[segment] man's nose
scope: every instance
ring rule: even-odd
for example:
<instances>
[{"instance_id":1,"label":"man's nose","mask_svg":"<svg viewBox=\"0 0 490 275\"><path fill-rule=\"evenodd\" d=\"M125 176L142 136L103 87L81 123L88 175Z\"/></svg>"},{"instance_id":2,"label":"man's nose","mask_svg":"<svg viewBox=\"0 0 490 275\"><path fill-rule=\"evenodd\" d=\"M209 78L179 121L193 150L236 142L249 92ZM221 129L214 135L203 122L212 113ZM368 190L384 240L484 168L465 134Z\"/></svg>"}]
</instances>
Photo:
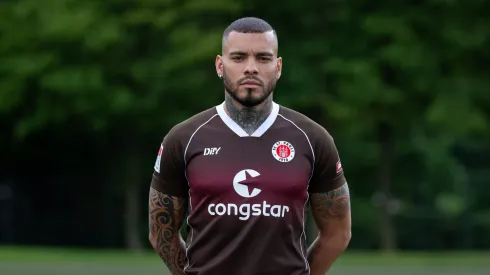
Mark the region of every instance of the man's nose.
<instances>
[{"instance_id":1,"label":"man's nose","mask_svg":"<svg viewBox=\"0 0 490 275\"><path fill-rule=\"evenodd\" d=\"M245 68L244 73L247 75L254 75L258 74L258 68L257 68L255 60L252 58L248 58Z\"/></svg>"}]
</instances>

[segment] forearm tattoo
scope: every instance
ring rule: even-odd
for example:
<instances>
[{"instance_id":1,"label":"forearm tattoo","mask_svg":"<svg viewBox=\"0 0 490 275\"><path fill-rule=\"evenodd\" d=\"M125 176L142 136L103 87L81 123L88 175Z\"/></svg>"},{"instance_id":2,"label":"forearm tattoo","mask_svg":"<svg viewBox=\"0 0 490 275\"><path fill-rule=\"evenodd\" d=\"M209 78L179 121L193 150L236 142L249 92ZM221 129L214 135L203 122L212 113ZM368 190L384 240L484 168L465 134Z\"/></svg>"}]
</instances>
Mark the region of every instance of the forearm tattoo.
<instances>
[{"instance_id":1,"label":"forearm tattoo","mask_svg":"<svg viewBox=\"0 0 490 275\"><path fill-rule=\"evenodd\" d=\"M341 220L347 217L350 211L350 197L349 188L346 182L345 184L338 188L326 193L315 193L311 195L311 199L312 209L316 213L319 218L326 219L330 219Z\"/></svg>"},{"instance_id":2,"label":"forearm tattoo","mask_svg":"<svg viewBox=\"0 0 490 275\"><path fill-rule=\"evenodd\" d=\"M267 118L272 110L272 97L269 97L266 101L264 105L260 108L250 107L252 108L245 107L239 110L235 105L230 95L226 94L225 97L225 105L228 112L230 116L246 133L250 134L254 133Z\"/></svg>"},{"instance_id":3,"label":"forearm tattoo","mask_svg":"<svg viewBox=\"0 0 490 275\"><path fill-rule=\"evenodd\" d=\"M179 230L185 218L185 210L186 202L183 198L172 197L164 194L150 187L149 206L149 227L153 246L159 255L173 274L183 274L183 270L185 263L185 249L181 240Z\"/></svg>"}]
</instances>

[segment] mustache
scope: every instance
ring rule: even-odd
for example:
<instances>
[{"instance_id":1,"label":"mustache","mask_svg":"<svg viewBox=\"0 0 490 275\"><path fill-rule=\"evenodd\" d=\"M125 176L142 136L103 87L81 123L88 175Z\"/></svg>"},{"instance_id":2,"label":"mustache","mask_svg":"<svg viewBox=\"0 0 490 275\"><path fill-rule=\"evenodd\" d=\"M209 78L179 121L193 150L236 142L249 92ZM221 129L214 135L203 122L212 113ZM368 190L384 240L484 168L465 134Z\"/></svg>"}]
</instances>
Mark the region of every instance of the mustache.
<instances>
[{"instance_id":1,"label":"mustache","mask_svg":"<svg viewBox=\"0 0 490 275\"><path fill-rule=\"evenodd\" d=\"M253 76L249 77L246 77L239 80L238 83L240 84L246 81L253 80L258 82L259 84L260 82L260 86L264 86L264 85L263 81L260 78Z\"/></svg>"}]
</instances>

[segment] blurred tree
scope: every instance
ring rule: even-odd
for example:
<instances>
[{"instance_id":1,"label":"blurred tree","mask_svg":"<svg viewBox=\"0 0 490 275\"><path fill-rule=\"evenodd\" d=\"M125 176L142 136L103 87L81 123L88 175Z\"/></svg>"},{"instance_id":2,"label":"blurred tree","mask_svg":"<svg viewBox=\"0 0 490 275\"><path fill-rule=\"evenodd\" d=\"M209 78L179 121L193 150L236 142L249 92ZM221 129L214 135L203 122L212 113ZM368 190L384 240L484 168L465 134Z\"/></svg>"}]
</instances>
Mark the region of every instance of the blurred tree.
<instances>
[{"instance_id":1,"label":"blurred tree","mask_svg":"<svg viewBox=\"0 0 490 275\"><path fill-rule=\"evenodd\" d=\"M113 170L115 186L126 186L124 193L126 198L126 243L130 248L141 249L139 207L143 204L138 198L138 186L144 176L141 147L146 135L163 136L168 128L207 106L214 104L221 95L217 93L207 93L207 87L216 87L218 81L212 69L214 58L221 46L222 22L240 8L240 4L221 0L208 1L205 6L202 1L189 1L181 2L160 0L152 1L101 1L49 0L44 1L24 0L11 2L2 2L0 12L0 30L2 34L0 44L0 75L0 113L17 117L12 138L20 140L40 130L57 126L76 118L101 136L116 131L118 150L123 152Z\"/></svg>"},{"instance_id":2,"label":"blurred tree","mask_svg":"<svg viewBox=\"0 0 490 275\"><path fill-rule=\"evenodd\" d=\"M451 1L433 0L421 2L394 1L267 1L269 9L259 2L214 0L210 1L130 0L83 1L67 0L20 0L0 2L0 123L2 145L10 142L38 149L37 139L27 144L27 139L41 132L60 136L38 153L50 152L66 159L69 146L85 146L98 154L107 168L99 170L93 181L103 184L107 193L98 194L106 209L120 211L118 201L125 201L125 244L139 250L147 222L139 219L146 203L140 193L148 189L148 150L157 150L159 141L172 125L222 100L221 83L216 77L213 62L220 49L222 30L235 18L252 15L265 18L277 29L279 36L279 53L284 59L284 70L275 95L275 100L286 106L300 110L325 126L335 137L351 187L354 231L353 247L394 249L398 247L425 248L443 247L448 237L471 236L474 231L485 237L489 232L486 174L482 172L476 177L474 159L479 159L482 167L490 166L482 148L489 145L490 98L488 76L490 28L482 1ZM57 144L67 131L80 140ZM470 239L461 238L463 247L478 246ZM92 131L95 140L78 136ZM483 208L476 215L472 212L477 206ZM1 154L16 154L4 148ZM77 177L74 170L65 173Z\"/></svg>"},{"instance_id":3,"label":"blurred tree","mask_svg":"<svg viewBox=\"0 0 490 275\"><path fill-rule=\"evenodd\" d=\"M480 64L490 40L487 23L482 13L463 2L432 1L420 6L400 2L386 3L381 10L378 6L375 10L370 3L360 1L355 4L338 4L337 9L329 8L326 16L329 20L329 27L342 30L332 32L326 45L327 50L323 68L329 82L324 103L332 118L341 123L341 128L350 132L349 139L366 136L379 138L369 138L370 142L378 143L379 189L384 199L380 205L380 233L381 247L387 250L397 249L397 244L393 219L397 207L393 195L407 202L424 194L414 193L409 197L399 191L404 190L391 184L395 181L400 182L401 177L409 176L416 183L418 177L410 176L414 166L403 164L406 168L396 168L405 155L418 151L423 164L420 168L430 175L428 180L435 181L446 173L451 176L447 183L453 183L438 190L440 192L449 187L448 191L460 194L467 188L466 182L451 190L451 186L457 186L462 174L451 153L451 148L459 139L463 139L476 132L483 132L489 129L478 98L490 88L474 61ZM423 149L412 143L421 133L429 145ZM430 20L436 13L438 20ZM471 37L462 35L471 32ZM397 170L399 175L390 175Z\"/></svg>"}]
</instances>

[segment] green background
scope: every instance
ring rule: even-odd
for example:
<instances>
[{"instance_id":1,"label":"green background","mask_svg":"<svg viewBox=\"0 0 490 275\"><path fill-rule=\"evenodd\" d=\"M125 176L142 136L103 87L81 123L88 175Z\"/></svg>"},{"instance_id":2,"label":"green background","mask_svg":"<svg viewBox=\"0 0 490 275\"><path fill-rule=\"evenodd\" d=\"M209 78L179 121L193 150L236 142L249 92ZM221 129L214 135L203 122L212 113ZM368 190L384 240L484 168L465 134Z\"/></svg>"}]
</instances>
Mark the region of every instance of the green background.
<instances>
[{"instance_id":1,"label":"green background","mask_svg":"<svg viewBox=\"0 0 490 275\"><path fill-rule=\"evenodd\" d=\"M160 274L165 268L148 244L147 204L149 183L160 141L171 127L192 115L223 102L223 87L214 70L215 55L220 54L222 32L234 20L244 16L256 16L267 20L277 31L284 68L274 96L276 102L304 113L321 124L334 136L351 189L353 224L353 236L347 253L339 261L331 274L489 274L490 222L490 37L489 4L483 0L368 1L358 0L297 1L159 0L10 0L0 2L0 223L0 274ZM310 242L316 230L309 219L307 229ZM83 249L73 253L55 249ZM114 254L106 249L121 251Z\"/></svg>"}]
</instances>

